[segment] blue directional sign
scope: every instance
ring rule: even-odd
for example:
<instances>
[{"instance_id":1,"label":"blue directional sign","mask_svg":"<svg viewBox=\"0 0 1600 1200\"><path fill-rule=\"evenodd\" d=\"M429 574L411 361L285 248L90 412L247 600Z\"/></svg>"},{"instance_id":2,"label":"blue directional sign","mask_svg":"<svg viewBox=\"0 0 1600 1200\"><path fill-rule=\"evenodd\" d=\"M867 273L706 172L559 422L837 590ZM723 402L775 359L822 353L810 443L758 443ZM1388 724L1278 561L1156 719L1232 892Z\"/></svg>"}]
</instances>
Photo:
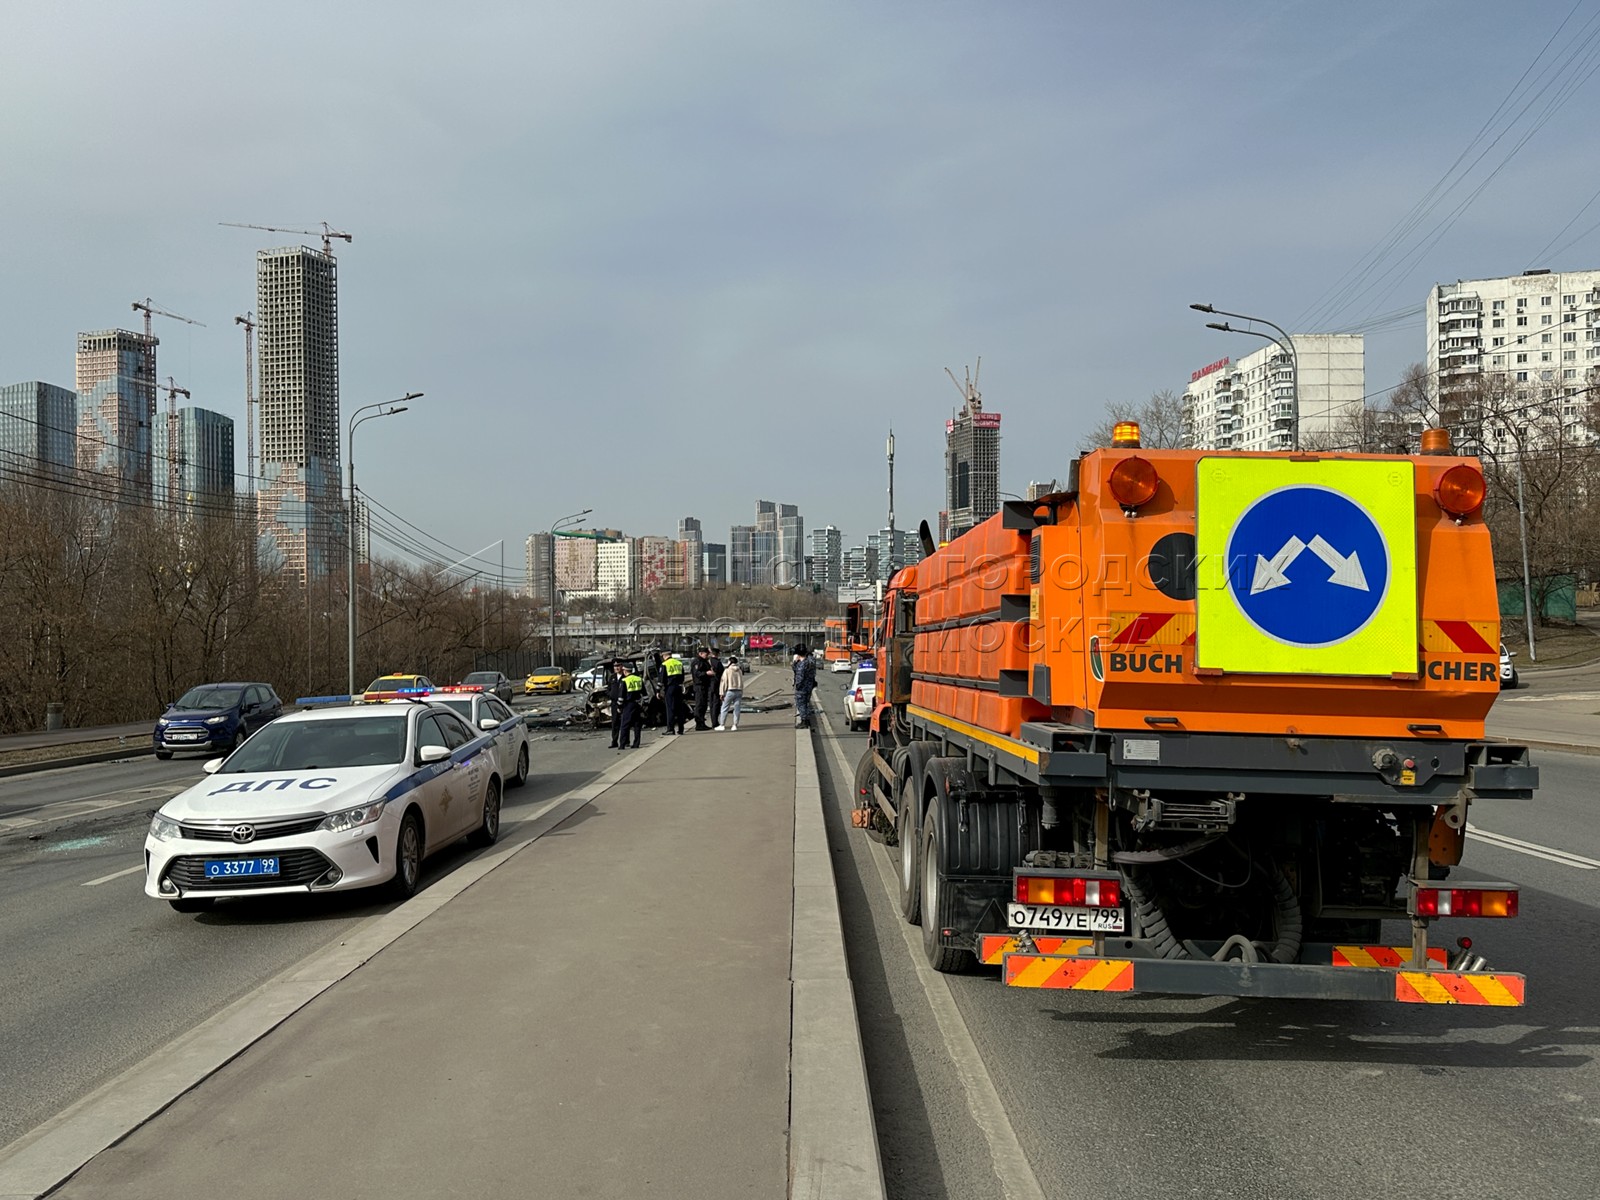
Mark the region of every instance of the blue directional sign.
<instances>
[{"instance_id":1,"label":"blue directional sign","mask_svg":"<svg viewBox=\"0 0 1600 1200\"><path fill-rule=\"evenodd\" d=\"M1406 460L1285 458L1262 456L1207 456L1197 470L1197 665L1203 669L1280 674L1387 675L1417 670L1416 507L1413 465Z\"/></svg>"},{"instance_id":2,"label":"blue directional sign","mask_svg":"<svg viewBox=\"0 0 1600 1200\"><path fill-rule=\"evenodd\" d=\"M1390 575L1389 556L1382 534L1371 517L1355 502L1338 492L1315 486L1294 486L1262 495L1243 513L1233 531L1227 550L1229 587L1243 616L1269 637L1298 646L1323 646L1342 641L1364 628L1382 605Z\"/></svg>"}]
</instances>

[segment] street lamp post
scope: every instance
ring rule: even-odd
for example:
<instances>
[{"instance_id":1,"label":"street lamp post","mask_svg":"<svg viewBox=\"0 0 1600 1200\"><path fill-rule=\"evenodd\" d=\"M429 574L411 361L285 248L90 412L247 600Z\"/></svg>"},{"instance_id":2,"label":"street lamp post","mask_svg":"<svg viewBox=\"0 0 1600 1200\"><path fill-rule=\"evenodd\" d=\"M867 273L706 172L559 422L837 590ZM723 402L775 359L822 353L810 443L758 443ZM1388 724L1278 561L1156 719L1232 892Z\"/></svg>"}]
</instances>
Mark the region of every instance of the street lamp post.
<instances>
[{"instance_id":1,"label":"street lamp post","mask_svg":"<svg viewBox=\"0 0 1600 1200\"><path fill-rule=\"evenodd\" d=\"M356 670L357 604L356 579L356 490L354 468L353 440L355 428L364 421L406 411L408 402L422 397L424 393L408 393L396 401L375 402L358 408L352 413L347 432L347 452L349 487L347 527L347 578L348 594L347 627L348 687L350 696L355 696Z\"/></svg>"},{"instance_id":2,"label":"street lamp post","mask_svg":"<svg viewBox=\"0 0 1600 1200\"><path fill-rule=\"evenodd\" d=\"M1289 355L1292 377L1292 400L1291 447L1295 450L1300 450L1300 407L1298 362L1292 336L1273 322L1257 317L1216 309L1213 305L1196 303L1189 306L1192 310L1266 325L1281 335L1281 339L1252 329L1237 329L1224 322L1208 323L1206 327L1224 332L1237 333L1260 337L1277 345Z\"/></svg>"},{"instance_id":3,"label":"street lamp post","mask_svg":"<svg viewBox=\"0 0 1600 1200\"><path fill-rule=\"evenodd\" d=\"M550 665L556 665L556 614L559 592L556 581L556 567L555 540L557 532L569 524L574 524L592 513L592 509L585 509L580 512L563 517L552 524L549 530L549 597Z\"/></svg>"}]
</instances>

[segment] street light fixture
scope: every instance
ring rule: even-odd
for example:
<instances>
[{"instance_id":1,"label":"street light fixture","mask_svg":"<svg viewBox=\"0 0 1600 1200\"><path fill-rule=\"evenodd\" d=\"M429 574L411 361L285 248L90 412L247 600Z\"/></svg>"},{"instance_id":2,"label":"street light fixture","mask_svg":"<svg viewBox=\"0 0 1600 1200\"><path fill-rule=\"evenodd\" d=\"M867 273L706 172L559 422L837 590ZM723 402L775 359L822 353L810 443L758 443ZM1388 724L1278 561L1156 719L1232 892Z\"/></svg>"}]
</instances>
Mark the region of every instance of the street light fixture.
<instances>
[{"instance_id":1,"label":"street light fixture","mask_svg":"<svg viewBox=\"0 0 1600 1200\"><path fill-rule=\"evenodd\" d=\"M347 528L347 565L348 603L347 626L348 686L350 697L355 695L356 671L357 604L356 579L356 490L354 469L353 438L356 427L365 421L406 411L408 402L422 397L423 393L408 393L395 401L382 401L362 406L352 412L347 431L347 450L349 489Z\"/></svg>"},{"instance_id":2,"label":"street light fixture","mask_svg":"<svg viewBox=\"0 0 1600 1200\"><path fill-rule=\"evenodd\" d=\"M1206 323L1208 328L1224 332L1244 334L1260 337L1277 345L1289 356L1292 376L1292 388L1291 448L1295 450L1300 450L1300 410L1298 362L1292 336L1273 322L1257 317L1217 309L1212 305L1195 303L1188 305L1192 310L1265 325L1277 331L1281 339L1257 330L1235 328L1225 322Z\"/></svg>"},{"instance_id":3,"label":"street light fixture","mask_svg":"<svg viewBox=\"0 0 1600 1200\"><path fill-rule=\"evenodd\" d=\"M556 567L555 540L557 532L569 525L577 523L592 513L593 509L585 509L580 512L563 517L552 523L548 532L549 536L549 595L550 665L556 665L556 615L559 593L556 581Z\"/></svg>"}]
</instances>

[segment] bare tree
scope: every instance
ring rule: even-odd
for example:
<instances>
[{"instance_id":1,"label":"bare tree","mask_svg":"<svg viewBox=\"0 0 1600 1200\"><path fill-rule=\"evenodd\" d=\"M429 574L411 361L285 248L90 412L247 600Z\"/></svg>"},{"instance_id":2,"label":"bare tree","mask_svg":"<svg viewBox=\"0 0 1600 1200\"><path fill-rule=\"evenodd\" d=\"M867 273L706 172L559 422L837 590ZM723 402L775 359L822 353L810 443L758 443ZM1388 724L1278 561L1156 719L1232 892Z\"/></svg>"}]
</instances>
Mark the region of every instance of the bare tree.
<instances>
[{"instance_id":1,"label":"bare tree","mask_svg":"<svg viewBox=\"0 0 1600 1200\"><path fill-rule=\"evenodd\" d=\"M1118 422L1134 420L1140 425L1142 446L1153 449L1170 449L1183 447L1183 399L1169 388L1154 393L1142 404L1120 401L1108 401L1105 405L1106 417L1086 434L1085 445L1092 448L1111 446L1114 427Z\"/></svg>"}]
</instances>

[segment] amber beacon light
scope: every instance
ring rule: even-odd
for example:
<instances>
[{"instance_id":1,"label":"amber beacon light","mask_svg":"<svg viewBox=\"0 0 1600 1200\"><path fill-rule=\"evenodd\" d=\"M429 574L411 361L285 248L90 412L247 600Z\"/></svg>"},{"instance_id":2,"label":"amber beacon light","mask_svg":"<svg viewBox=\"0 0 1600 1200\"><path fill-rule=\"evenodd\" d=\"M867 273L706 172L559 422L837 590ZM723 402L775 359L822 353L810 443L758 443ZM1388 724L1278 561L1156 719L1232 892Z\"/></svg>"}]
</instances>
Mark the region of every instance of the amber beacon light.
<instances>
[{"instance_id":1,"label":"amber beacon light","mask_svg":"<svg viewBox=\"0 0 1600 1200\"><path fill-rule=\"evenodd\" d=\"M1121 449L1137 449L1141 447L1141 432L1140 425L1133 421L1121 421L1114 424L1112 436L1112 448Z\"/></svg>"},{"instance_id":2,"label":"amber beacon light","mask_svg":"<svg viewBox=\"0 0 1600 1200\"><path fill-rule=\"evenodd\" d=\"M1486 485L1483 475L1474 467L1464 464L1459 464L1452 467L1441 476L1434 490L1435 500L1447 514L1459 520L1477 512L1483 504L1486 493Z\"/></svg>"}]
</instances>

